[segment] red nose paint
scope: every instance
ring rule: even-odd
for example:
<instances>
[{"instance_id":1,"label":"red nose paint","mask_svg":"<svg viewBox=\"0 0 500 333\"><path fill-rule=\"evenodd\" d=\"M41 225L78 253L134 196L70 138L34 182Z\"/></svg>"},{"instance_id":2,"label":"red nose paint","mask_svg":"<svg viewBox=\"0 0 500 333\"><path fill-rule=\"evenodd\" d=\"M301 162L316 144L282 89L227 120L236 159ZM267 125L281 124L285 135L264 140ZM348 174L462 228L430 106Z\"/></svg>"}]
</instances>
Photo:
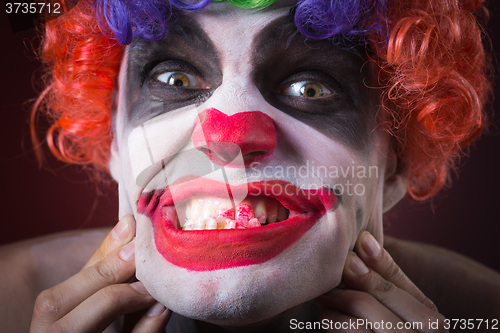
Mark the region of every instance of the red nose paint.
<instances>
[{"instance_id":1,"label":"red nose paint","mask_svg":"<svg viewBox=\"0 0 500 333\"><path fill-rule=\"evenodd\" d=\"M253 162L259 161L273 152L277 144L276 129L273 119L267 115L259 111L242 112L229 116L214 108L210 108L200 113L195 123L195 129L192 136L192 140L195 147L206 154L214 163L224 166L231 166L231 162L236 158L241 150L241 152L246 167Z\"/></svg>"}]
</instances>

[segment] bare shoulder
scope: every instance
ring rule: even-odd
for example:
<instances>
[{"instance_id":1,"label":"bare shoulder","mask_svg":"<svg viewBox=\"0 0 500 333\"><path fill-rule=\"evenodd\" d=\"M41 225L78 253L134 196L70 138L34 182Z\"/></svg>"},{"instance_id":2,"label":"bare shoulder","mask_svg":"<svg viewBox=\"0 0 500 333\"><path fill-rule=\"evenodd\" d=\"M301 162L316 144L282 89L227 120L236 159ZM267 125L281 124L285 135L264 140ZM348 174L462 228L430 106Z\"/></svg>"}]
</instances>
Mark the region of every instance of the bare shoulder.
<instances>
[{"instance_id":1,"label":"bare shoulder","mask_svg":"<svg viewBox=\"0 0 500 333\"><path fill-rule=\"evenodd\" d=\"M28 330L34 303L37 296L40 292L61 282L78 272L98 247L108 233L110 229L94 229L88 230L66 232L10 244L0 247L0 297L0 318L3 328L7 327L7 331L19 332Z\"/></svg>"},{"instance_id":2,"label":"bare shoulder","mask_svg":"<svg viewBox=\"0 0 500 333\"><path fill-rule=\"evenodd\" d=\"M472 319L500 318L500 274L493 270L471 259L452 251L434 246L413 242L398 240L387 236L384 246L397 263L410 278L429 298L433 300L440 310L447 318Z\"/></svg>"}]
</instances>

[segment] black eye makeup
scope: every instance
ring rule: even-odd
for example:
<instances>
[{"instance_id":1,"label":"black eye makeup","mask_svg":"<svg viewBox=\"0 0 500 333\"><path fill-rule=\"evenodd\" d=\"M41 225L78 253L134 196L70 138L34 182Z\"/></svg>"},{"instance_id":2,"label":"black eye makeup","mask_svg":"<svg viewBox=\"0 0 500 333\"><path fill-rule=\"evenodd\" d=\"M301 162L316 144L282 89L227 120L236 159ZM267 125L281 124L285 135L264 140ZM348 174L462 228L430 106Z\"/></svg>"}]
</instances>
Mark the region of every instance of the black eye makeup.
<instances>
[{"instance_id":1,"label":"black eye makeup","mask_svg":"<svg viewBox=\"0 0 500 333\"><path fill-rule=\"evenodd\" d=\"M363 49L358 50L355 46L342 47L329 40L311 40L298 33L293 22L287 17L277 19L262 30L254 39L253 48L254 69L253 74L254 82L264 98L269 104L297 120L307 124L328 136L344 142L354 148L362 148L368 137L368 125L374 118L371 96L365 82L366 77L370 81L367 71L363 71L363 66L366 60L361 56Z\"/></svg>"},{"instance_id":2,"label":"black eye makeup","mask_svg":"<svg viewBox=\"0 0 500 333\"><path fill-rule=\"evenodd\" d=\"M197 103L207 98L212 91L211 87L207 82L203 74L196 68L188 62L175 59L160 62L151 69L145 76L145 81L142 88L153 97L151 98L155 98L173 103ZM147 68L152 66L145 66Z\"/></svg>"},{"instance_id":3,"label":"black eye makeup","mask_svg":"<svg viewBox=\"0 0 500 333\"><path fill-rule=\"evenodd\" d=\"M290 106L301 112L310 113L315 113L328 112L325 108L321 108L322 105L326 106L326 109L330 109L332 104L344 98L342 94L342 88L338 82L329 75L321 71L315 70L303 70L288 77L278 85L274 98L278 103Z\"/></svg>"},{"instance_id":4,"label":"black eye makeup","mask_svg":"<svg viewBox=\"0 0 500 333\"><path fill-rule=\"evenodd\" d=\"M352 146L362 146L367 139L367 124L373 120L371 102L367 88L364 83L366 73L362 71L365 60L360 56L361 52L355 54L351 50L338 47L327 40L317 41L308 39L298 33L293 22L287 17L281 17L270 23L255 35L249 52L251 67L250 77L266 102L281 112L313 127L326 135L343 141ZM209 99L214 91L222 84L223 78L221 59L226 58L217 49L203 29L194 21L186 18L180 20L162 41L140 41L130 46L127 93L130 123L134 126L167 112L191 105L200 105Z\"/></svg>"},{"instance_id":5,"label":"black eye makeup","mask_svg":"<svg viewBox=\"0 0 500 333\"><path fill-rule=\"evenodd\" d=\"M172 25L167 34L162 40L154 41L139 39L133 42L128 49L128 60L126 96L128 106L129 120L132 126L136 126L159 115L190 105L199 105L208 99L212 93L222 82L222 75L217 51L210 39L196 21L187 18L179 17L175 25Z\"/></svg>"}]
</instances>

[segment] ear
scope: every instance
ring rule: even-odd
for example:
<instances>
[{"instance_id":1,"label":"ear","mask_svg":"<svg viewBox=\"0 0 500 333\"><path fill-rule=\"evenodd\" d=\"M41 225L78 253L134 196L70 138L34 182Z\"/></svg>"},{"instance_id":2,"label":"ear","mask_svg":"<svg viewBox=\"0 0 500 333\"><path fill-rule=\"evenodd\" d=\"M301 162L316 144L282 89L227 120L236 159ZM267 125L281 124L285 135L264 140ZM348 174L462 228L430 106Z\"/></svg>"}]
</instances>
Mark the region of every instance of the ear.
<instances>
[{"instance_id":1,"label":"ear","mask_svg":"<svg viewBox=\"0 0 500 333\"><path fill-rule=\"evenodd\" d=\"M385 177L383 191L383 202L382 206L383 210L383 214L389 210L405 196L407 188L407 180L405 175L401 171L398 167L398 160L395 154L393 152L387 160L387 164Z\"/></svg>"},{"instance_id":2,"label":"ear","mask_svg":"<svg viewBox=\"0 0 500 333\"><path fill-rule=\"evenodd\" d=\"M109 169L112 176L114 180L119 184L119 180L121 172L120 167L120 163L118 147L116 140L113 140L110 148L110 152Z\"/></svg>"}]
</instances>

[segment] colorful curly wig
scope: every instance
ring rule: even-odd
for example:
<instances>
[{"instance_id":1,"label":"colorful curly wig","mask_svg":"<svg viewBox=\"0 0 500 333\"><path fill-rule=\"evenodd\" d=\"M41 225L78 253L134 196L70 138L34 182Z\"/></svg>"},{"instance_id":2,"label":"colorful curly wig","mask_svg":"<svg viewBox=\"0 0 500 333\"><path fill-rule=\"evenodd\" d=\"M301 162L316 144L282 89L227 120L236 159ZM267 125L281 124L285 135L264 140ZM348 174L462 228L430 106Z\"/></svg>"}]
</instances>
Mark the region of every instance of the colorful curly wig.
<instances>
[{"instance_id":1,"label":"colorful curly wig","mask_svg":"<svg viewBox=\"0 0 500 333\"><path fill-rule=\"evenodd\" d=\"M460 153L482 130L484 121L484 104L490 92L481 30L471 12L483 9L481 0L299 0L294 10L296 26L301 33L312 39L361 38L368 46L371 59L377 62L379 83L382 90L380 104L385 114L385 127L392 136L401 171L407 174L408 195L415 199L425 199L437 193L443 186ZM42 59L49 64L50 74L47 87L40 96L34 108L32 120L38 110L43 110L54 121L47 134L48 144L53 154L62 161L80 164L92 164L100 170L107 170L112 138L111 125L111 111L113 87L118 70L123 47L135 38L161 39L177 10L200 10L213 0L203 0L186 3L179 0L80 0L76 7L57 19L47 22L41 53ZM237 6L247 8L265 8L275 0L227 0Z\"/></svg>"}]
</instances>

